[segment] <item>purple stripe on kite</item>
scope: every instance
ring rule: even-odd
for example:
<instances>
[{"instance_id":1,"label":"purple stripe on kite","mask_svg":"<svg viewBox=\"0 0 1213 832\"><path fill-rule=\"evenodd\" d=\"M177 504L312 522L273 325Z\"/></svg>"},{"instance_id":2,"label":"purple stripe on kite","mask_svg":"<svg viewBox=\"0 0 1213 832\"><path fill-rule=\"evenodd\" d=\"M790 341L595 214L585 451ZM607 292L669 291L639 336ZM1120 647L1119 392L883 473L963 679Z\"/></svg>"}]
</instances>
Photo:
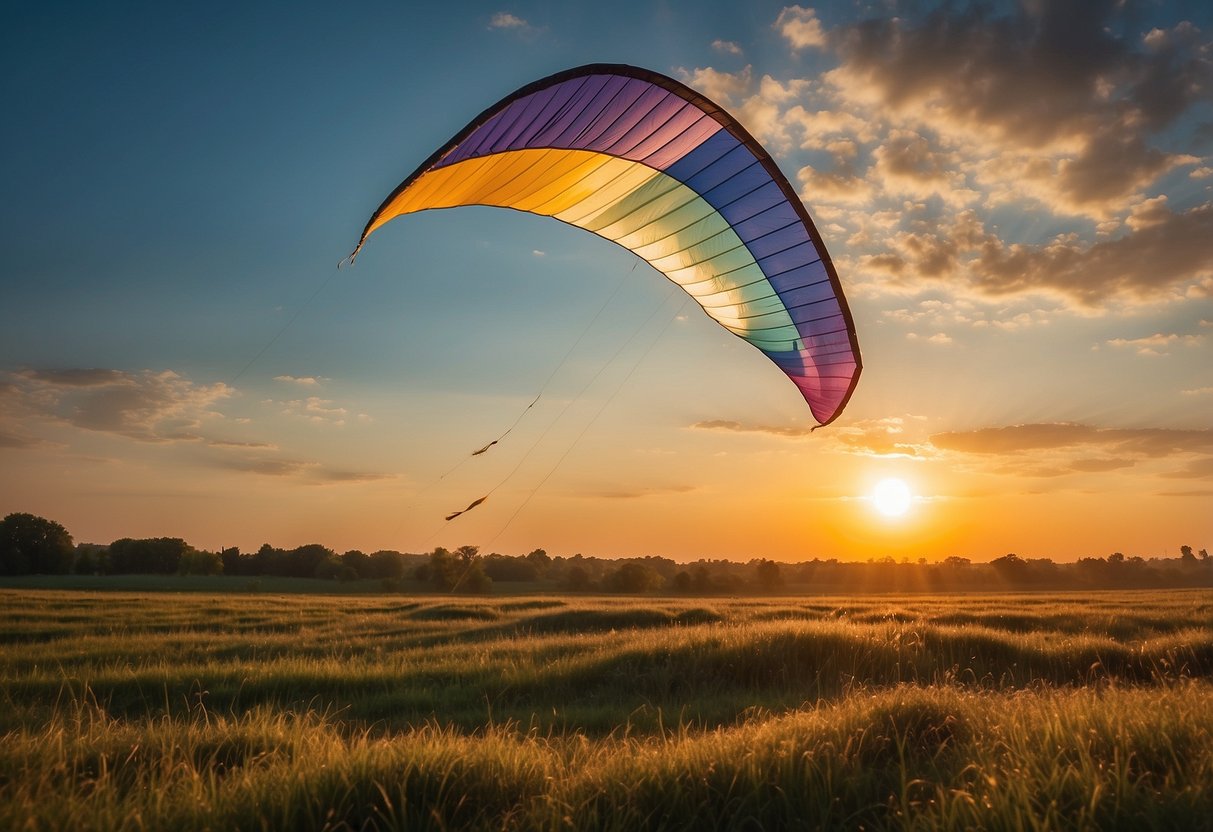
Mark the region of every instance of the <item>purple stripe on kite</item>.
<instances>
[{"instance_id":1,"label":"purple stripe on kite","mask_svg":"<svg viewBox=\"0 0 1213 832\"><path fill-rule=\"evenodd\" d=\"M660 88L651 86L644 90L634 103L619 114L615 121L594 140L594 148L614 156L624 156L624 154L616 151L615 146L625 140L637 126L645 123L649 116L658 111L663 104L677 97ZM667 114L672 113L682 103L680 98ZM634 145L637 140L633 138L627 145Z\"/></svg>"},{"instance_id":2,"label":"purple stripe on kite","mask_svg":"<svg viewBox=\"0 0 1213 832\"><path fill-rule=\"evenodd\" d=\"M719 123L689 103L668 122L651 136L643 140L628 152L628 158L633 158L659 170L664 168L690 151L722 128Z\"/></svg>"},{"instance_id":3,"label":"purple stripe on kite","mask_svg":"<svg viewBox=\"0 0 1213 832\"><path fill-rule=\"evenodd\" d=\"M487 149L491 152L498 152L520 146L525 146L521 139L550 103L557 88L552 88L528 97L526 106L511 123L509 127L498 135Z\"/></svg>"},{"instance_id":4,"label":"purple stripe on kite","mask_svg":"<svg viewBox=\"0 0 1213 832\"><path fill-rule=\"evenodd\" d=\"M556 139L582 116L587 107L591 107L609 80L607 76L590 76L580 80L584 82L568 102L558 117L552 120L551 124L532 139L535 146L556 146ZM564 86L573 84L567 82Z\"/></svg>"},{"instance_id":5,"label":"purple stripe on kite","mask_svg":"<svg viewBox=\"0 0 1213 832\"><path fill-rule=\"evenodd\" d=\"M633 105L647 92L657 90L651 83L637 79L629 79L621 90L602 110L599 116L576 138L571 146L577 148L599 150L602 146L599 139L613 127L618 120L626 116ZM616 138L608 135L608 143Z\"/></svg>"},{"instance_id":6,"label":"purple stripe on kite","mask_svg":"<svg viewBox=\"0 0 1213 832\"><path fill-rule=\"evenodd\" d=\"M559 121L563 115L567 114L569 104L582 85L566 83L552 89L548 101L540 112L520 134L509 142L510 146L539 146L538 136L551 128L554 122ZM535 97L539 98L543 93L537 93Z\"/></svg>"},{"instance_id":7,"label":"purple stripe on kite","mask_svg":"<svg viewBox=\"0 0 1213 832\"><path fill-rule=\"evenodd\" d=\"M604 108L625 89L628 79L618 76L611 76L606 79L594 101L556 137L550 140L549 144L554 147L569 148L584 148L582 137L584 133L600 116Z\"/></svg>"},{"instance_id":8,"label":"purple stripe on kite","mask_svg":"<svg viewBox=\"0 0 1213 832\"><path fill-rule=\"evenodd\" d=\"M665 135L667 131L667 124L684 110L698 111L687 102L674 94L667 93L663 99L645 115L640 118L625 134L604 151L614 156L629 158L633 155L635 148L643 142L650 140L655 136ZM670 132L671 139L675 134Z\"/></svg>"},{"instance_id":9,"label":"purple stripe on kite","mask_svg":"<svg viewBox=\"0 0 1213 832\"><path fill-rule=\"evenodd\" d=\"M528 108L536 106L535 96L528 96L512 103L497 116L469 137L473 141L469 143L465 140L473 149L471 156L480 156L491 152L493 145L499 141L500 137L513 128L524 115Z\"/></svg>"}]
</instances>

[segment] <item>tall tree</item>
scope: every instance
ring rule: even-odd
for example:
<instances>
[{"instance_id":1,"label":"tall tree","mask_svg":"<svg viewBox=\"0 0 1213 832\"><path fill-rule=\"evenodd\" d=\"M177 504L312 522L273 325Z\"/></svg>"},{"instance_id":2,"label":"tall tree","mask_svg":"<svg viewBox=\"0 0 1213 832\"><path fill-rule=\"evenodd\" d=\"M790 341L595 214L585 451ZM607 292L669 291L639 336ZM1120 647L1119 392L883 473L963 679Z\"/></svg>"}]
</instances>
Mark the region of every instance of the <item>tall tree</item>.
<instances>
[{"instance_id":1,"label":"tall tree","mask_svg":"<svg viewBox=\"0 0 1213 832\"><path fill-rule=\"evenodd\" d=\"M0 574L14 575L29 574L65 574L71 571L75 558L75 552L70 534L59 523L27 513L14 513L6 516L0 523Z\"/></svg>"}]
</instances>

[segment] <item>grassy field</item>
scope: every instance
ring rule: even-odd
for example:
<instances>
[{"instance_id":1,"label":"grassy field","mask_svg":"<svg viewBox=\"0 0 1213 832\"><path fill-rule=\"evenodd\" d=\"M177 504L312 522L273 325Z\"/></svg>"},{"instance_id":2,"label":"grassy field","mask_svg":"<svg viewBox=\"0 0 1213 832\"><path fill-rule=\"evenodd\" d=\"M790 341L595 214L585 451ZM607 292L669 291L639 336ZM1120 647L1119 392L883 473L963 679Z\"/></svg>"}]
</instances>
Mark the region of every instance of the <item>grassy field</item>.
<instances>
[{"instance_id":1,"label":"grassy field","mask_svg":"<svg viewBox=\"0 0 1213 832\"><path fill-rule=\"evenodd\" d=\"M0 828L583 829L1213 829L1213 592L721 599L505 597L479 598L58 591L25 588L0 590Z\"/></svg>"}]
</instances>

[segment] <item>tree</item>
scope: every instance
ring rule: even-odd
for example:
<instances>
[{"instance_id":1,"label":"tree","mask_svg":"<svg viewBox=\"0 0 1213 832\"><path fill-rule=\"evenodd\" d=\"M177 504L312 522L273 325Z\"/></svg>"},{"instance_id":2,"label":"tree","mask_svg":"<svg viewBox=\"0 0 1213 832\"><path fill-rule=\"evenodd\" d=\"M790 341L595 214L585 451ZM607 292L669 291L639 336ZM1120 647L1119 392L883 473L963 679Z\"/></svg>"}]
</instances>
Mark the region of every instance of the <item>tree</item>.
<instances>
[{"instance_id":1,"label":"tree","mask_svg":"<svg viewBox=\"0 0 1213 832\"><path fill-rule=\"evenodd\" d=\"M540 548L532 551L526 555L526 560L533 564L538 575L543 575L551 565L552 559L544 549Z\"/></svg>"},{"instance_id":2,"label":"tree","mask_svg":"<svg viewBox=\"0 0 1213 832\"><path fill-rule=\"evenodd\" d=\"M672 591L682 594L690 593L692 586L692 578L689 572L682 570L675 574L670 581L670 587Z\"/></svg>"},{"instance_id":3,"label":"tree","mask_svg":"<svg viewBox=\"0 0 1213 832\"><path fill-rule=\"evenodd\" d=\"M5 517L0 523L0 574L14 575L29 574L66 574L70 572L75 560L75 552L71 536L64 527L56 522L27 513L13 513Z\"/></svg>"},{"instance_id":4,"label":"tree","mask_svg":"<svg viewBox=\"0 0 1213 832\"><path fill-rule=\"evenodd\" d=\"M1192 547L1189 545L1183 545L1180 547L1181 557L1181 561L1186 565L1195 564L1197 560Z\"/></svg>"},{"instance_id":5,"label":"tree","mask_svg":"<svg viewBox=\"0 0 1213 832\"><path fill-rule=\"evenodd\" d=\"M436 548L430 557L428 577L438 591L449 592L458 591L472 593L486 593L492 582L484 570L476 546L466 545L459 547L454 554L441 547Z\"/></svg>"},{"instance_id":6,"label":"tree","mask_svg":"<svg viewBox=\"0 0 1213 832\"><path fill-rule=\"evenodd\" d=\"M593 582L587 569L583 566L579 564L575 564L568 569L565 577L564 584L566 589L577 592L590 590L593 586Z\"/></svg>"},{"instance_id":7,"label":"tree","mask_svg":"<svg viewBox=\"0 0 1213 832\"><path fill-rule=\"evenodd\" d=\"M122 538L109 545L109 570L115 574L173 574L177 572L182 558L187 552L194 550L181 538L160 538L138 539Z\"/></svg>"},{"instance_id":8,"label":"tree","mask_svg":"<svg viewBox=\"0 0 1213 832\"><path fill-rule=\"evenodd\" d=\"M350 550L341 555L341 560L345 569L351 570L355 578L364 578L371 577L371 561L369 556L359 550Z\"/></svg>"},{"instance_id":9,"label":"tree","mask_svg":"<svg viewBox=\"0 0 1213 832\"><path fill-rule=\"evenodd\" d=\"M763 591L770 592L783 585L783 579L779 564L773 561L764 559L758 561L755 567L755 581Z\"/></svg>"},{"instance_id":10,"label":"tree","mask_svg":"<svg viewBox=\"0 0 1213 832\"><path fill-rule=\"evenodd\" d=\"M97 563L91 551L86 548L82 548L79 552L73 570L75 574L82 575L94 575L97 571Z\"/></svg>"},{"instance_id":11,"label":"tree","mask_svg":"<svg viewBox=\"0 0 1213 832\"><path fill-rule=\"evenodd\" d=\"M607 578L608 586L615 591L627 593L642 593L659 586L662 581L660 574L649 564L641 562L632 561L623 564Z\"/></svg>"},{"instance_id":12,"label":"tree","mask_svg":"<svg viewBox=\"0 0 1213 832\"><path fill-rule=\"evenodd\" d=\"M224 566L221 555L213 552L200 551L190 548L180 556L177 572L182 575L218 575L223 574Z\"/></svg>"}]
</instances>

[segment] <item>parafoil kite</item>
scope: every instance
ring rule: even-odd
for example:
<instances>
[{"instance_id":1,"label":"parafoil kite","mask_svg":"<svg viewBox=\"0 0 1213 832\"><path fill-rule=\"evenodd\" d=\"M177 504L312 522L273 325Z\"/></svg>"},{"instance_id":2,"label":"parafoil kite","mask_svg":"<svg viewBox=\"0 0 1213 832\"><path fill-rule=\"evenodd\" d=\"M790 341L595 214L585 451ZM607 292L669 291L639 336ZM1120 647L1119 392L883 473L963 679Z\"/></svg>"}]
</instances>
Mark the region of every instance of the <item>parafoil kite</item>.
<instances>
[{"instance_id":1,"label":"parafoil kite","mask_svg":"<svg viewBox=\"0 0 1213 832\"><path fill-rule=\"evenodd\" d=\"M722 108L681 83L657 73L625 65L595 64L568 70L525 86L484 111L400 184L371 216L354 254L373 231L398 216L429 209L471 205L499 206L549 216L597 234L630 250L689 293L713 320L765 353L798 386L816 419L824 425L838 417L857 383L862 365L852 319L834 268L814 224L795 191L760 144Z\"/></svg>"}]
</instances>

